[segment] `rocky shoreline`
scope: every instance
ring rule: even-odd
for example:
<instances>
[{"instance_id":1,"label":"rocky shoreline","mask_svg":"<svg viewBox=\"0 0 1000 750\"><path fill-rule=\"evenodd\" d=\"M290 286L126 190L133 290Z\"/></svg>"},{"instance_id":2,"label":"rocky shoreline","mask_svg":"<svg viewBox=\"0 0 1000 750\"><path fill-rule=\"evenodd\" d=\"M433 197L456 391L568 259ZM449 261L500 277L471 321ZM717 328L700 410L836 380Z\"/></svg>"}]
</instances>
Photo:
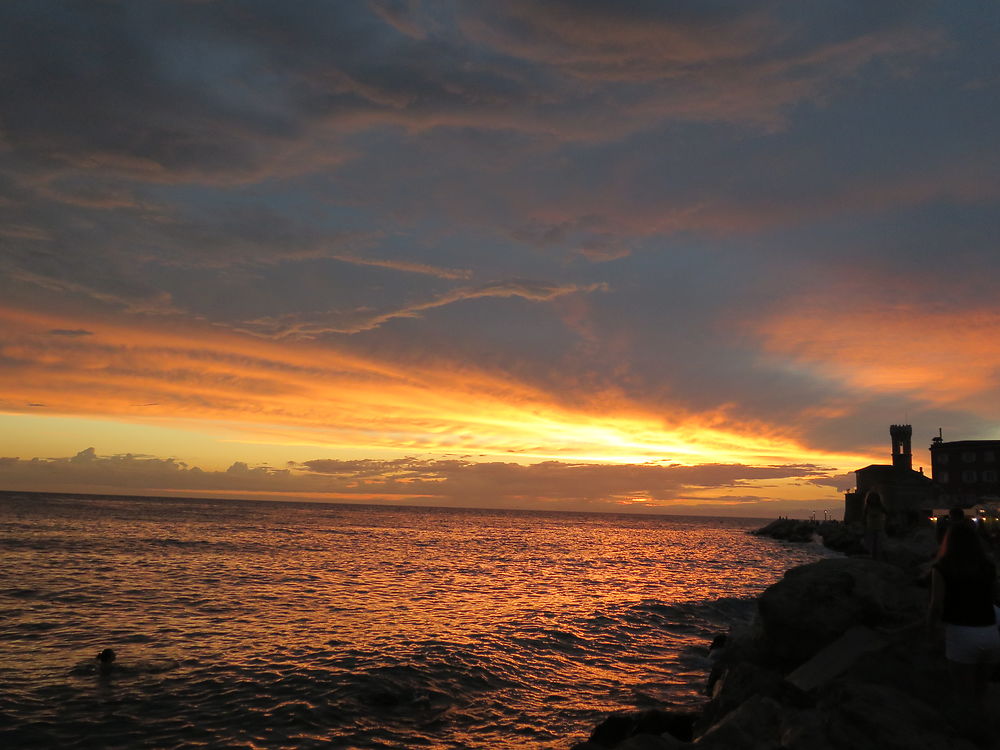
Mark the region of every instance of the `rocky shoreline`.
<instances>
[{"instance_id":1,"label":"rocky shoreline","mask_svg":"<svg viewBox=\"0 0 1000 750\"><path fill-rule=\"evenodd\" d=\"M827 521L821 522L784 518L780 518L751 533L758 536L765 536L783 541L800 542L818 541L830 549L849 555L864 554L863 536L859 528L837 521Z\"/></svg>"},{"instance_id":2,"label":"rocky shoreline","mask_svg":"<svg viewBox=\"0 0 1000 750\"><path fill-rule=\"evenodd\" d=\"M875 561L860 554L860 533L838 522L820 523L780 519L753 533L791 541L820 540L847 555L793 568L759 597L756 617L749 627L731 632L708 680L710 697L699 712L655 710L615 713L595 728L587 741L573 746L573 750L677 750L681 748L724 750L965 750L996 747L994 718L1000 711L1000 697L991 684L989 715L985 716L954 702L942 645L929 640L924 623L928 596L927 567L936 547L932 528L887 543L887 562Z\"/></svg>"}]
</instances>

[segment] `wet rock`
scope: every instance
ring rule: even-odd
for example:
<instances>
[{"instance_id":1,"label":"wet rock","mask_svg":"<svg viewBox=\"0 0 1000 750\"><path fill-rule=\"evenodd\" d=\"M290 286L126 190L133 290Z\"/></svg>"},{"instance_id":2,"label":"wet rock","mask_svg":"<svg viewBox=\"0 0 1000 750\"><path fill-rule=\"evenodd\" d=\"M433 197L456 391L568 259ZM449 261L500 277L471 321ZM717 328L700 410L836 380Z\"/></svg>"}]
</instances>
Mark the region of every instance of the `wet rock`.
<instances>
[{"instance_id":1,"label":"wet rock","mask_svg":"<svg viewBox=\"0 0 1000 750\"><path fill-rule=\"evenodd\" d=\"M740 625L732 628L727 638L725 647L719 651L714 659L706 684L704 694L711 697L716 695L721 685L721 679L732 666L743 663L763 664L767 653L766 644L759 636L757 627Z\"/></svg>"},{"instance_id":2,"label":"wet rock","mask_svg":"<svg viewBox=\"0 0 1000 750\"><path fill-rule=\"evenodd\" d=\"M762 528L751 533L755 535L764 536L780 540L795 542L808 542L813 541L817 528L816 522L793 519L776 519Z\"/></svg>"},{"instance_id":3,"label":"wet rock","mask_svg":"<svg viewBox=\"0 0 1000 750\"><path fill-rule=\"evenodd\" d=\"M588 743L604 748L616 748L627 739L639 735L656 735L669 734L674 738L688 742L692 736L694 721L697 716L697 712L679 712L651 709L644 711L618 712L611 715L597 726L591 734Z\"/></svg>"},{"instance_id":4,"label":"wet rock","mask_svg":"<svg viewBox=\"0 0 1000 750\"><path fill-rule=\"evenodd\" d=\"M755 695L769 695L778 691L783 679L781 674L771 669L767 669L752 662L738 662L726 669L716 684L714 695L703 711L696 724L695 733L700 734Z\"/></svg>"},{"instance_id":5,"label":"wet rock","mask_svg":"<svg viewBox=\"0 0 1000 750\"><path fill-rule=\"evenodd\" d=\"M817 532L822 539L824 546L847 555L863 554L866 552L863 542L863 531L858 527L838 522L825 522L818 527Z\"/></svg>"},{"instance_id":6,"label":"wet rock","mask_svg":"<svg viewBox=\"0 0 1000 750\"><path fill-rule=\"evenodd\" d=\"M728 669L720 680L714 697L704 708L696 722L694 732L696 736L702 735L733 711L739 708L754 697L766 697L788 707L809 707L813 702L807 695L790 683L777 671L752 662L737 662Z\"/></svg>"},{"instance_id":7,"label":"wet rock","mask_svg":"<svg viewBox=\"0 0 1000 750\"><path fill-rule=\"evenodd\" d=\"M686 711L673 711L652 710L642 712L636 725L637 733L668 734L681 741L688 741L692 740L694 722L698 716L698 712Z\"/></svg>"},{"instance_id":8,"label":"wet rock","mask_svg":"<svg viewBox=\"0 0 1000 750\"><path fill-rule=\"evenodd\" d=\"M705 734L698 738L695 746L709 750L779 750L782 724L782 715L788 710L773 699L765 696L754 696L709 728Z\"/></svg>"},{"instance_id":9,"label":"wet rock","mask_svg":"<svg viewBox=\"0 0 1000 750\"><path fill-rule=\"evenodd\" d=\"M594 728L587 743L603 748L612 748L633 734L635 730L635 712L617 712L609 716Z\"/></svg>"},{"instance_id":10,"label":"wet rock","mask_svg":"<svg viewBox=\"0 0 1000 750\"><path fill-rule=\"evenodd\" d=\"M848 555L865 554L866 552L863 542L863 532L860 527L837 521L820 522L791 519L776 519L765 526L751 533L785 541L801 543L819 540L828 548Z\"/></svg>"}]
</instances>

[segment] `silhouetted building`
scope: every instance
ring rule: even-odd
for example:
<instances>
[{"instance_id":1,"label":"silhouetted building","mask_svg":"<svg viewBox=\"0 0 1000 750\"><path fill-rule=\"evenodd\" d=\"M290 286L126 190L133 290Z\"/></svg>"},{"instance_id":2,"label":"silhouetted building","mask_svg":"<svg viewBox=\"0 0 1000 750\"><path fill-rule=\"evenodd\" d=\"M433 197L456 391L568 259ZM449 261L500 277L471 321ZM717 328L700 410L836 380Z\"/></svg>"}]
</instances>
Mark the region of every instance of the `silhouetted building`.
<instances>
[{"instance_id":1,"label":"silhouetted building","mask_svg":"<svg viewBox=\"0 0 1000 750\"><path fill-rule=\"evenodd\" d=\"M934 438L930 447L932 476L937 492L939 507L956 507L967 508L978 504L1000 501L1000 440L965 440L946 442L940 436Z\"/></svg>"},{"instance_id":2,"label":"silhouetted building","mask_svg":"<svg viewBox=\"0 0 1000 750\"><path fill-rule=\"evenodd\" d=\"M892 467L899 469L912 470L912 427L909 425L890 425L890 435L892 443Z\"/></svg>"},{"instance_id":3,"label":"silhouetted building","mask_svg":"<svg viewBox=\"0 0 1000 750\"><path fill-rule=\"evenodd\" d=\"M861 524L866 503L878 498L886 510L891 529L918 524L928 517L935 505L933 484L930 478L912 468L912 427L908 425L891 425L890 430L892 449L890 465L871 465L856 471L856 489L852 492L845 493L845 507L844 522Z\"/></svg>"}]
</instances>

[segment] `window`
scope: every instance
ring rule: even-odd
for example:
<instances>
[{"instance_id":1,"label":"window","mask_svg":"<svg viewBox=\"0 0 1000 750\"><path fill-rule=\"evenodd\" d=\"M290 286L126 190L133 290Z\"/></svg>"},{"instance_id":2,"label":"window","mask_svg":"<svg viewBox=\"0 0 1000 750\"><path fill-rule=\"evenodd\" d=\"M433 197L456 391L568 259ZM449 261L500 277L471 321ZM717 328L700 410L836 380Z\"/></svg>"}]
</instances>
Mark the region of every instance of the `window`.
<instances>
[{"instance_id":1,"label":"window","mask_svg":"<svg viewBox=\"0 0 1000 750\"><path fill-rule=\"evenodd\" d=\"M946 453L940 453L936 458L937 463L940 465L948 465L949 455Z\"/></svg>"},{"instance_id":2,"label":"window","mask_svg":"<svg viewBox=\"0 0 1000 750\"><path fill-rule=\"evenodd\" d=\"M982 481L985 482L995 483L997 480L997 472L994 470L986 470L982 472Z\"/></svg>"},{"instance_id":3,"label":"window","mask_svg":"<svg viewBox=\"0 0 1000 750\"><path fill-rule=\"evenodd\" d=\"M938 481L943 484L947 484L949 481L949 475L947 471L938 472Z\"/></svg>"},{"instance_id":4,"label":"window","mask_svg":"<svg viewBox=\"0 0 1000 750\"><path fill-rule=\"evenodd\" d=\"M965 463L974 463L976 459L976 455L974 451L965 451L962 455L962 461Z\"/></svg>"},{"instance_id":5,"label":"window","mask_svg":"<svg viewBox=\"0 0 1000 750\"><path fill-rule=\"evenodd\" d=\"M991 450L984 452L983 457L986 462L992 463L996 460L995 456L995 452Z\"/></svg>"},{"instance_id":6,"label":"window","mask_svg":"<svg viewBox=\"0 0 1000 750\"><path fill-rule=\"evenodd\" d=\"M977 472L973 470L965 470L962 474L962 479L964 483L971 484L976 482L977 478Z\"/></svg>"}]
</instances>

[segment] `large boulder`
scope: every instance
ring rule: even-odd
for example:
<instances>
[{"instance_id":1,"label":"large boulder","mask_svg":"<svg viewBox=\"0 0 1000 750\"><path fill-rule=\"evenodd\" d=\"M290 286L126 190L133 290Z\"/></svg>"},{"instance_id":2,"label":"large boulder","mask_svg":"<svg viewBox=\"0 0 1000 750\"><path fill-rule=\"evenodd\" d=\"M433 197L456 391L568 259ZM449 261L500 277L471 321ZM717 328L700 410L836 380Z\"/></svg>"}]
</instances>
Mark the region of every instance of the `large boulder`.
<instances>
[{"instance_id":1,"label":"large boulder","mask_svg":"<svg viewBox=\"0 0 1000 750\"><path fill-rule=\"evenodd\" d=\"M837 681L858 684L884 685L901 689L918 700L931 705L938 705L950 690L951 676L942 652L942 643L928 639L924 623L905 631L898 631L886 636L888 643L885 648L868 652L848 667ZM836 689L838 685L831 683L830 687Z\"/></svg>"},{"instance_id":2,"label":"large boulder","mask_svg":"<svg viewBox=\"0 0 1000 750\"><path fill-rule=\"evenodd\" d=\"M831 558L788 570L782 580L765 590L758 602L759 623L763 640L767 646L771 662L783 671L794 668L857 624L874 628L896 628L922 618L926 607L926 593L912 585L912 576L895 566L862 558Z\"/></svg>"},{"instance_id":3,"label":"large boulder","mask_svg":"<svg viewBox=\"0 0 1000 750\"><path fill-rule=\"evenodd\" d=\"M776 671L749 661L741 661L733 664L726 669L718 684L712 699L704 708L695 725L695 734L700 735L719 722L731 712L738 709L754 697L766 697L786 705L801 706L809 703L808 697L787 681Z\"/></svg>"}]
</instances>

